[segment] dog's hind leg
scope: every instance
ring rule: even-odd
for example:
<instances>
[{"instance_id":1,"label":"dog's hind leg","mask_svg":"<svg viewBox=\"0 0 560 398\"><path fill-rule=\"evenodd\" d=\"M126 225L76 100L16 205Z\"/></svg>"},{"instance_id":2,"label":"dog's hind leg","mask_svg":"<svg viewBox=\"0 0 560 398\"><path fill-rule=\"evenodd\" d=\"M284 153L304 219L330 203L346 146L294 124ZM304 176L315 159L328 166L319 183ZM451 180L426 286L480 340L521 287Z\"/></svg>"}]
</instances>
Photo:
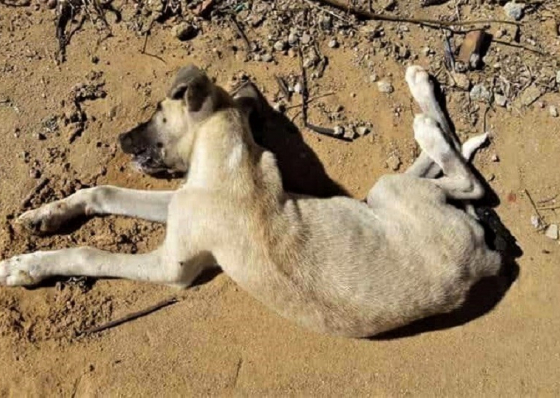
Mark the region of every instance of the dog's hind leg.
<instances>
[{"instance_id":1,"label":"dog's hind leg","mask_svg":"<svg viewBox=\"0 0 560 398\"><path fill-rule=\"evenodd\" d=\"M32 231L39 233L53 233L66 223L78 217L110 214L141 218L146 220L165 223L167 219L168 206L175 191L147 191L122 188L111 186L101 186L80 190L66 198L45 205L37 209L27 211L19 217L18 221Z\"/></svg>"},{"instance_id":2,"label":"dog's hind leg","mask_svg":"<svg viewBox=\"0 0 560 398\"><path fill-rule=\"evenodd\" d=\"M458 150L460 150L464 158L468 161L472 158L477 149L487 142L488 135L484 134L471 138L461 146L459 140L452 130L446 116L438 102L436 97L433 83L430 79L429 75L421 66L412 66L407 69L405 79L413 97L418 104L424 114L435 120L440 127L450 143ZM425 178L436 178L441 172L441 168L423 151L406 173Z\"/></svg>"},{"instance_id":3,"label":"dog's hind leg","mask_svg":"<svg viewBox=\"0 0 560 398\"><path fill-rule=\"evenodd\" d=\"M480 182L470 170L466 161L462 156L447 140L435 120L425 115L417 115L414 121L414 128L415 138L422 149L443 171L444 176L436 179L430 179L433 183L441 188L450 199L469 200L480 199L484 194L484 188Z\"/></svg>"}]
</instances>

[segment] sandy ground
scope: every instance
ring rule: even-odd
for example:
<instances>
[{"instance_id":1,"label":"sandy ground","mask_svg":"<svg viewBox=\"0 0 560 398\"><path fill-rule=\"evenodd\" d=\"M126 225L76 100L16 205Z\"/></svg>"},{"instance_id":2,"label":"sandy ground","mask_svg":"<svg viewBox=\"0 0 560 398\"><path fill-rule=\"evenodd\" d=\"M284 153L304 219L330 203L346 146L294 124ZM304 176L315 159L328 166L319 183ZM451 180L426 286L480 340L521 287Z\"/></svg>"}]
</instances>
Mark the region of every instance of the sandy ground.
<instances>
[{"instance_id":1,"label":"sandy ground","mask_svg":"<svg viewBox=\"0 0 560 398\"><path fill-rule=\"evenodd\" d=\"M485 117L492 144L480 152L474 163L502 201L496 210L525 253L518 261L520 275L494 309L474 319L434 320L389 339L349 340L313 334L281 319L237 287L223 274L189 290L178 292L170 288L118 280L82 281L59 280L34 289L0 288L0 396L173 396L184 395L319 396L363 395L386 396L559 396L560 388L559 309L560 245L535 230L529 221L534 212L524 190L538 202L559 194L560 119L549 116L548 104L560 105L560 96L556 87L531 106L508 110L497 107ZM145 49L162 60L140 53L145 40L121 24L113 26L114 36L99 44L97 32L88 24L71 39L66 62L56 67L53 56L57 47L53 26L54 14L43 5L17 8L0 5L0 100L10 99L0 105L0 220L0 250L2 257L28 251L88 244L112 251L141 252L155 248L163 237L163 227L135 220L112 217L89 220L79 228L57 236L35 238L17 229L13 221L23 200L43 176L49 178L48 186L32 202L32 206L67 195L83 185L107 184L150 189L176 187L180 181L156 180L136 173L116 145L116 136L147 118L157 100L164 95L173 72L190 61L204 67L224 86L242 70L251 75L271 101L278 90L273 74L300 74L298 59L277 54L275 63L244 62L244 54L231 52L227 43L238 41L231 29L209 27L187 46L171 36L171 23L155 25ZM318 135L305 129L298 133L277 132L266 138L277 151L289 183L308 192L325 190L323 174L342 185L353 197L362 198L380 175L393 171L385 163L392 154L402 161L401 171L412 162L417 151L412 136L412 103L404 81L404 64L379 54L373 58L378 72L393 82L395 93L383 95L369 79L370 73L356 65L356 54L348 45L333 49L320 41L320 48L331 59L323 77L313 83L311 96L335 92L319 101L330 111L342 104L347 119L372 122L373 132L350 143ZM52 115L61 115L66 105L61 103L76 84L89 80L91 71L101 71L107 96L81 104L89 119L84 132L71 143L65 127L39 135ZM75 338L76 332L141 309L175 295L182 301L148 316L91 337ZM482 116L473 126L464 114L465 93L452 89L447 94L450 112L463 138L483 131ZM429 41L433 32L412 26L403 39L416 54L428 42L439 52L440 41ZM558 50L558 40L534 14L525 20L551 51ZM310 118L315 124L329 125L329 119L316 106L311 109ZM542 211L548 223L560 222L554 211ZM421 55L416 62L433 70L430 58ZM527 58L533 70L540 70L540 61ZM423 10L417 15L432 16L433 10ZM289 118L296 116L298 108L287 111ZM482 306L486 297L475 299Z\"/></svg>"}]
</instances>

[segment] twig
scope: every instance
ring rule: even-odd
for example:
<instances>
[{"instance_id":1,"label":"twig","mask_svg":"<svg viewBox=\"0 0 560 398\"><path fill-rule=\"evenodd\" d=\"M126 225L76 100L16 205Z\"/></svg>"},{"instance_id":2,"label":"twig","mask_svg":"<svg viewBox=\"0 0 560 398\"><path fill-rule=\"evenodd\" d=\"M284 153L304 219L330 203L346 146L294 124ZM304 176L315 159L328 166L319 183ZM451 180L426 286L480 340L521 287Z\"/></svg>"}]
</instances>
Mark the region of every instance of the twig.
<instances>
[{"instance_id":1,"label":"twig","mask_svg":"<svg viewBox=\"0 0 560 398\"><path fill-rule=\"evenodd\" d=\"M558 197L558 194L557 194L553 196L545 199L539 200L537 203L540 205L550 202L554 200Z\"/></svg>"},{"instance_id":2,"label":"twig","mask_svg":"<svg viewBox=\"0 0 560 398\"><path fill-rule=\"evenodd\" d=\"M521 26L521 23L513 21L501 20L479 20L467 21L453 22L425 19L405 18L372 12L367 10L351 8L346 5L344 1L334 0L313 0L316 1L321 2L342 10L352 13L359 17L372 20L385 21L390 22L409 23L431 27L444 28L454 26L462 26L497 23Z\"/></svg>"},{"instance_id":3,"label":"twig","mask_svg":"<svg viewBox=\"0 0 560 398\"><path fill-rule=\"evenodd\" d=\"M547 207L541 207L537 209L539 210L555 210L560 209L560 206L549 206Z\"/></svg>"},{"instance_id":4,"label":"twig","mask_svg":"<svg viewBox=\"0 0 560 398\"><path fill-rule=\"evenodd\" d=\"M28 207L30 203L34 196L38 193L48 184L49 180L48 178L44 177L38 182L38 183L28 194L22 201L20 207L22 210Z\"/></svg>"},{"instance_id":5,"label":"twig","mask_svg":"<svg viewBox=\"0 0 560 398\"><path fill-rule=\"evenodd\" d=\"M524 188L524 192L528 198L541 224L545 224L544 223L543 219L539 211L528 190Z\"/></svg>"},{"instance_id":6,"label":"twig","mask_svg":"<svg viewBox=\"0 0 560 398\"><path fill-rule=\"evenodd\" d=\"M288 101L291 100L291 94L288 89L285 82L282 78L275 74L274 76L278 85L284 96Z\"/></svg>"},{"instance_id":7,"label":"twig","mask_svg":"<svg viewBox=\"0 0 560 398\"><path fill-rule=\"evenodd\" d=\"M309 98L307 102L308 104L319 99L333 95L334 95L333 91L328 93ZM294 105L284 108L287 110L293 109L296 108L300 107L303 105L300 103L295 105Z\"/></svg>"},{"instance_id":8,"label":"twig","mask_svg":"<svg viewBox=\"0 0 560 398\"><path fill-rule=\"evenodd\" d=\"M249 40L237 20L233 14L229 14L229 19L237 33L238 33L243 40L245 44L247 52L250 53L252 52L252 47Z\"/></svg>"},{"instance_id":9,"label":"twig","mask_svg":"<svg viewBox=\"0 0 560 398\"><path fill-rule=\"evenodd\" d=\"M87 330L78 332L76 336L87 335L97 333L120 325L125 323L147 315L167 306L177 303L179 301L175 298L171 298L149 307L143 310L131 313L123 317L113 321L108 322L99 326L88 329Z\"/></svg>"},{"instance_id":10,"label":"twig","mask_svg":"<svg viewBox=\"0 0 560 398\"><path fill-rule=\"evenodd\" d=\"M344 22L349 25L352 25L352 21L349 20L331 11L321 7L317 5L310 0L305 0L306 3L313 7L330 15Z\"/></svg>"},{"instance_id":11,"label":"twig","mask_svg":"<svg viewBox=\"0 0 560 398\"><path fill-rule=\"evenodd\" d=\"M511 47L522 49L543 56L548 56L549 54L539 50L524 46L519 44L511 43L495 39L491 40L498 44Z\"/></svg>"}]
</instances>

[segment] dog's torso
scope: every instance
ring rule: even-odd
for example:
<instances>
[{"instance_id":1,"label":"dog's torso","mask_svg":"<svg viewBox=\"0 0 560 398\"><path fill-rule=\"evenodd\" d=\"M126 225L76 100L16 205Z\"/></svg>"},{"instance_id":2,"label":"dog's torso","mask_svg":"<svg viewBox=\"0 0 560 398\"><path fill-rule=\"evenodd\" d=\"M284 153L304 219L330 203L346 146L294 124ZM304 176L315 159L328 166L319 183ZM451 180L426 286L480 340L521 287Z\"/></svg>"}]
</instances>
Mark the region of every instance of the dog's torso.
<instances>
[{"instance_id":1,"label":"dog's torso","mask_svg":"<svg viewBox=\"0 0 560 398\"><path fill-rule=\"evenodd\" d=\"M373 206L345 197L323 199L287 194L282 189L281 179L272 154L257 147L253 148L233 140L233 147L224 146L220 149L230 153L212 157L225 160L219 164L195 164L196 174L190 177L170 205L168 227L176 237L174 261L182 261L181 257L195 259L211 256L233 280L261 301L284 316L317 331L356 337L372 335L432 314L451 311L461 304L472 284L485 275L489 269L496 270L500 260L498 254L486 250L482 229L472 217L450 205L445 205L445 196L428 181L413 177L385 176L378 183L379 198ZM197 143L201 156L211 150L217 150L209 136ZM219 135L220 126L208 126L213 134ZM176 247L188 247L188 254ZM239 158L232 164L231 156ZM186 214L184 209L194 209Z\"/></svg>"}]
</instances>

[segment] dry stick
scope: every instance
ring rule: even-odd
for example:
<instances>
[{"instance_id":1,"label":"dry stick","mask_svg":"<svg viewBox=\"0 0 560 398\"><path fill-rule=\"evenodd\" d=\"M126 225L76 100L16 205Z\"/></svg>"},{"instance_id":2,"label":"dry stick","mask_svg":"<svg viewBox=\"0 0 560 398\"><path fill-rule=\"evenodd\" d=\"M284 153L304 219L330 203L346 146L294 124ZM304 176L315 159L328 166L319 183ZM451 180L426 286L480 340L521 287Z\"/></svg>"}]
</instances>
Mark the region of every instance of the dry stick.
<instances>
[{"instance_id":1,"label":"dry stick","mask_svg":"<svg viewBox=\"0 0 560 398\"><path fill-rule=\"evenodd\" d=\"M246 46L246 49L248 53L252 53L252 47L249 40L246 35L245 33L242 29L234 15L230 14L229 17L230 21L237 32L243 40Z\"/></svg>"},{"instance_id":2,"label":"dry stick","mask_svg":"<svg viewBox=\"0 0 560 398\"><path fill-rule=\"evenodd\" d=\"M543 219L539 211L528 190L524 188L524 192L528 198L533 208L536 213L537 217L538 217L540 222L543 223Z\"/></svg>"},{"instance_id":3,"label":"dry stick","mask_svg":"<svg viewBox=\"0 0 560 398\"><path fill-rule=\"evenodd\" d=\"M304 127L308 128L317 133L323 135L345 141L351 142L352 140L347 138L335 135L333 129L314 125L308 122L307 112L308 108L308 92L306 72L305 67L303 61L303 54L301 48L298 48L301 71L302 87L302 97L301 110L303 122Z\"/></svg>"},{"instance_id":4,"label":"dry stick","mask_svg":"<svg viewBox=\"0 0 560 398\"><path fill-rule=\"evenodd\" d=\"M22 201L20 206L22 210L26 208L30 203L34 196L38 193L48 184L49 180L50 179L43 177L38 183L29 193Z\"/></svg>"},{"instance_id":5,"label":"dry stick","mask_svg":"<svg viewBox=\"0 0 560 398\"><path fill-rule=\"evenodd\" d=\"M118 326L122 324L136 319L140 317L145 316L167 306L177 303L179 300L175 298L171 298L149 307L143 310L131 313L123 317L113 321L111 321L102 325L78 332L76 336L87 335L96 333Z\"/></svg>"},{"instance_id":6,"label":"dry stick","mask_svg":"<svg viewBox=\"0 0 560 398\"><path fill-rule=\"evenodd\" d=\"M537 209L539 210L555 210L560 209L560 206L549 206L547 207L541 207Z\"/></svg>"},{"instance_id":7,"label":"dry stick","mask_svg":"<svg viewBox=\"0 0 560 398\"><path fill-rule=\"evenodd\" d=\"M327 4L334 7L354 14L359 17L374 20L391 22L408 23L423 25L440 28L454 26L464 26L478 24L500 23L521 26L521 23L512 21L502 20L479 20L467 21L453 22L425 19L405 18L372 12L371 11L352 8L347 6L344 1L332 0L314 0L316 1Z\"/></svg>"},{"instance_id":8,"label":"dry stick","mask_svg":"<svg viewBox=\"0 0 560 398\"><path fill-rule=\"evenodd\" d=\"M288 101L291 99L291 95L288 89L284 80L279 76L275 74L274 76L278 85L284 96Z\"/></svg>"}]
</instances>

